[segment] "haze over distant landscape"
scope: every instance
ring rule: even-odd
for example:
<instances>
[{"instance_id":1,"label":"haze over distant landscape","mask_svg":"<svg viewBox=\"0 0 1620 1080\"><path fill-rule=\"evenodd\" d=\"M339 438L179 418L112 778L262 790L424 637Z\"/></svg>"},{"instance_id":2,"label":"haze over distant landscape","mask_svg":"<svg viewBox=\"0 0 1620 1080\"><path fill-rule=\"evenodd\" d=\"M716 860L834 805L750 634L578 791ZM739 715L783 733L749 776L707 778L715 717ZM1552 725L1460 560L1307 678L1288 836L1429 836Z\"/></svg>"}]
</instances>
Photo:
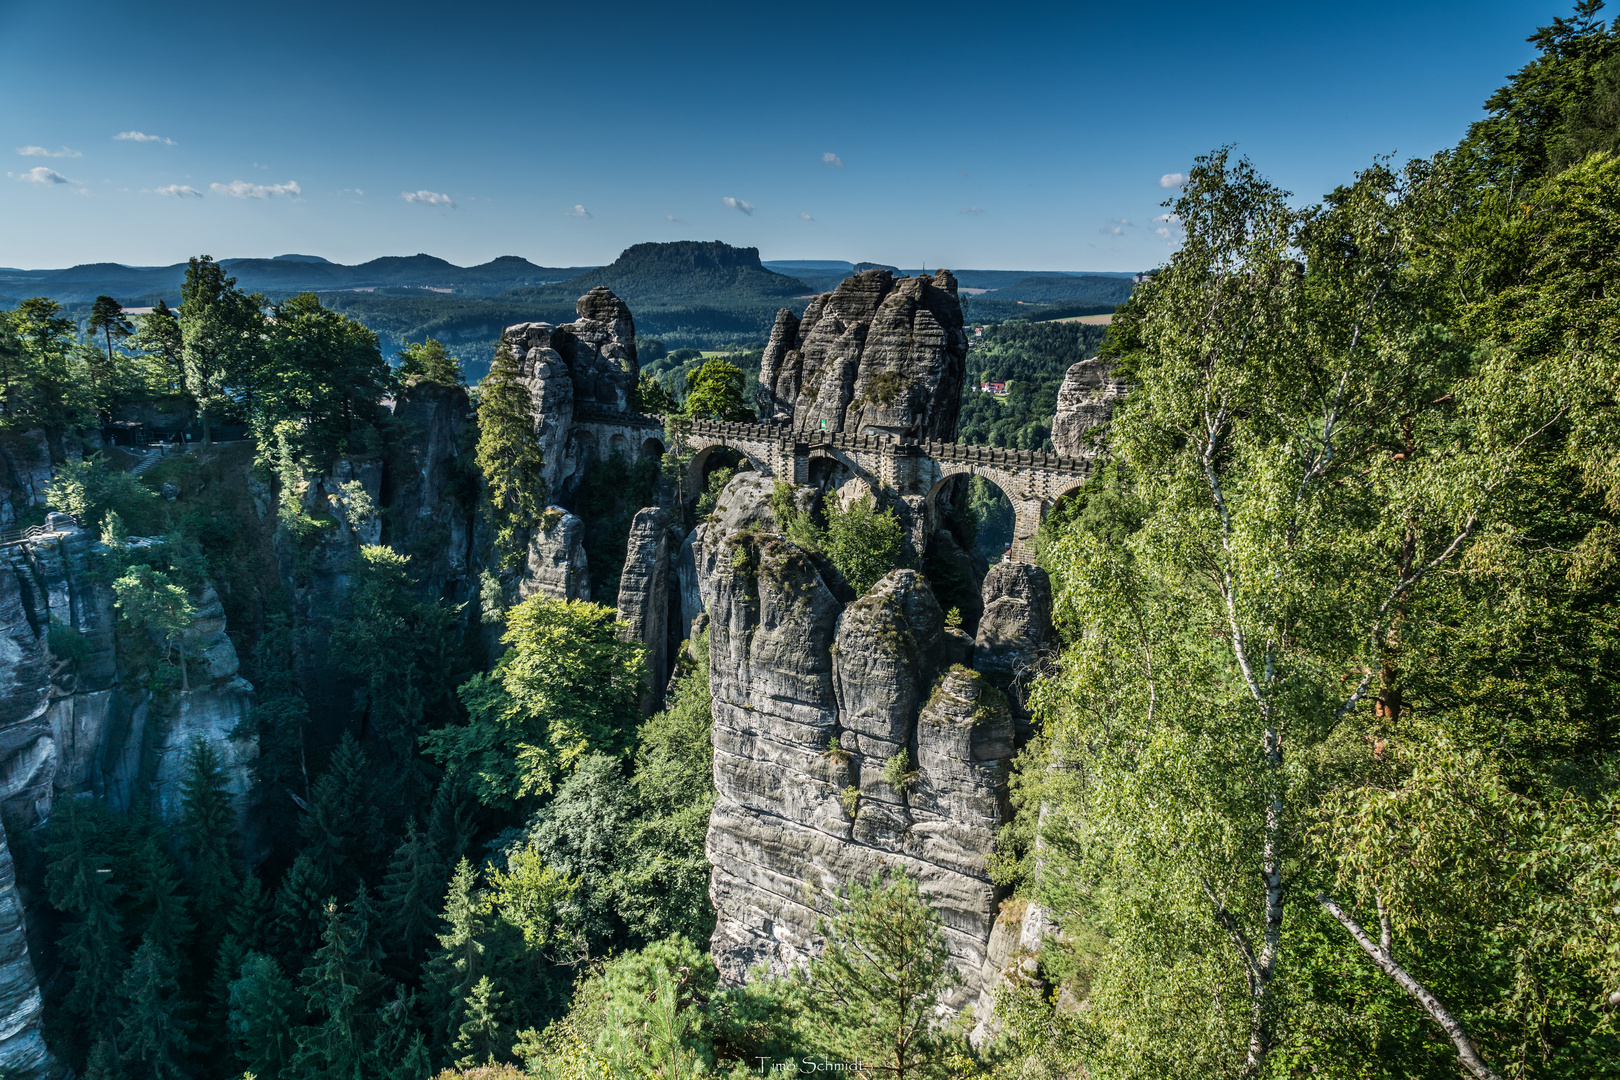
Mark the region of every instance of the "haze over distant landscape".
<instances>
[{"instance_id":1,"label":"haze over distant landscape","mask_svg":"<svg viewBox=\"0 0 1620 1080\"><path fill-rule=\"evenodd\" d=\"M1221 5L1028 4L1012 12L974 5L888 6L810 17L794 7L714 5L485 5L452 13L422 5L284 3L270 19L256 8L178 3L163 12L113 3L0 5L0 63L8 75L0 132L7 176L0 180L0 266L55 269L93 261L165 266L205 251L221 258L304 252L347 264L424 251L462 266L513 253L542 266L602 266L635 242L717 238L772 259L872 260L893 265L1127 271L1159 265L1176 239L1160 203L1196 155L1230 142L1301 198L1316 198L1378 154L1423 155L1455 143L1492 88L1531 57L1523 26L1559 9L1503 2L1396 5L1387 1L1327 8L1245 4L1241 19Z\"/></svg>"}]
</instances>

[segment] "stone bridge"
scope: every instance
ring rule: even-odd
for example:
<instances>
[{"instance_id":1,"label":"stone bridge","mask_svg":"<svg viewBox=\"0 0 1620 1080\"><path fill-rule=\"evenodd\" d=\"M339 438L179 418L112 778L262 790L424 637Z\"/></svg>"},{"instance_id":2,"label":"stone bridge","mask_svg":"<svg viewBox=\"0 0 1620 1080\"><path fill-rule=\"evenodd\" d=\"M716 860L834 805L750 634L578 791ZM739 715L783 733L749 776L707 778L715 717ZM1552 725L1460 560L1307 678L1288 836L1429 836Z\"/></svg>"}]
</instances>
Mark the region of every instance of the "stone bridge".
<instances>
[{"instance_id":1,"label":"stone bridge","mask_svg":"<svg viewBox=\"0 0 1620 1080\"><path fill-rule=\"evenodd\" d=\"M688 490L701 490L710 455L723 448L743 455L758 472L798 484L814 484L837 465L875 491L886 489L904 497L923 497L931 507L948 481L960 476L977 475L994 484L1011 502L1015 518L1011 560L1034 562L1033 539L1048 509L1088 480L1095 467L1094 459L957 443L908 441L897 437L796 429L784 425L680 418L673 427L690 456ZM666 450L666 427L659 418L632 413L580 410L575 415L572 426L603 455L618 451L628 457L662 455Z\"/></svg>"}]
</instances>

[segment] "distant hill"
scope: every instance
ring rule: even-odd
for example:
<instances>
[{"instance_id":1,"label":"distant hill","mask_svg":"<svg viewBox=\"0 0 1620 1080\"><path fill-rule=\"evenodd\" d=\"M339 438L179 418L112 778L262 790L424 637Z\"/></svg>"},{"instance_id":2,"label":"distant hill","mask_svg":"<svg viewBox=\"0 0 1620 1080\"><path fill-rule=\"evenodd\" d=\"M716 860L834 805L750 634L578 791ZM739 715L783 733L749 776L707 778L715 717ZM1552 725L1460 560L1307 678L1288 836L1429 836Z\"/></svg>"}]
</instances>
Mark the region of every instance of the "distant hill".
<instances>
[{"instance_id":1,"label":"distant hill","mask_svg":"<svg viewBox=\"0 0 1620 1080\"><path fill-rule=\"evenodd\" d=\"M760 262L758 248L736 248L722 242L680 241L669 243L642 243L626 249L614 262L547 287L510 291L506 297L539 297L554 294L572 299L602 284L611 289L637 313L700 297L740 300L789 299L809 291L803 281L766 269Z\"/></svg>"},{"instance_id":2,"label":"distant hill","mask_svg":"<svg viewBox=\"0 0 1620 1080\"><path fill-rule=\"evenodd\" d=\"M473 295L485 295L563 280L579 274L585 267L541 267L515 256L504 256L478 266L461 267L429 255L381 258L353 266L333 263L317 256L293 254L267 258L227 258L219 261L244 289L263 292L273 297L303 291L393 288L430 289ZM186 268L184 263L160 267L134 267L111 263L95 263L58 270L0 270L0 292L9 295L45 295L64 303L85 302L105 293L130 306L153 303L159 297L176 304Z\"/></svg>"}]
</instances>

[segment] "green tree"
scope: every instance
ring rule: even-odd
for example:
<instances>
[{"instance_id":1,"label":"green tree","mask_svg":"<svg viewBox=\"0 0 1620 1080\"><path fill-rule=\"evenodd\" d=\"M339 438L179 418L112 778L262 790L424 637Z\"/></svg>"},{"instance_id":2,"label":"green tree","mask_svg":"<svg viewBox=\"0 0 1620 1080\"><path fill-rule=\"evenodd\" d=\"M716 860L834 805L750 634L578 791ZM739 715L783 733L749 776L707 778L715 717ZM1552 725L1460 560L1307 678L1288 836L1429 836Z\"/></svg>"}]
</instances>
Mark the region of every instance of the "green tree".
<instances>
[{"instance_id":1,"label":"green tree","mask_svg":"<svg viewBox=\"0 0 1620 1080\"><path fill-rule=\"evenodd\" d=\"M429 338L419 343L409 343L399 353L398 379L407 387L426 384L448 387L461 387L467 385L460 360L450 355L443 344L435 339Z\"/></svg>"},{"instance_id":2,"label":"green tree","mask_svg":"<svg viewBox=\"0 0 1620 1080\"><path fill-rule=\"evenodd\" d=\"M147 364L146 376L150 385L163 392L182 394L187 393L185 357L182 331L177 314L160 298L151 312L137 317L137 325L130 343L132 348Z\"/></svg>"},{"instance_id":3,"label":"green tree","mask_svg":"<svg viewBox=\"0 0 1620 1080\"><path fill-rule=\"evenodd\" d=\"M488 975L481 976L470 992L461 1013L462 1018L452 1048L458 1054L457 1067L465 1069L481 1064L494 1062L497 1055L504 1052L504 1030L499 1018L503 994L494 985Z\"/></svg>"},{"instance_id":4,"label":"green tree","mask_svg":"<svg viewBox=\"0 0 1620 1080\"><path fill-rule=\"evenodd\" d=\"M326 771L315 783L300 827L307 843L305 850L319 875L340 897L351 898L375 869L381 851L382 819L367 757L352 734L346 732Z\"/></svg>"},{"instance_id":5,"label":"green tree","mask_svg":"<svg viewBox=\"0 0 1620 1080\"><path fill-rule=\"evenodd\" d=\"M390 958L402 968L402 974L415 970L437 929L438 907L446 887L446 871L438 853L427 836L418 831L415 822L410 821L404 837L393 853L382 889L381 904L387 940L391 943Z\"/></svg>"},{"instance_id":6,"label":"green tree","mask_svg":"<svg viewBox=\"0 0 1620 1080\"><path fill-rule=\"evenodd\" d=\"M136 951L122 981L121 995L125 1002L121 1015L120 1055L130 1074L161 1080L183 1080L190 1075L185 1065L190 1052L190 1024L183 1014L184 1002L181 997L170 957L151 937L146 937Z\"/></svg>"},{"instance_id":7,"label":"green tree","mask_svg":"<svg viewBox=\"0 0 1620 1080\"><path fill-rule=\"evenodd\" d=\"M125 315L122 305L111 296L97 296L93 304L88 324L89 333L93 337L98 333L103 337L104 367L99 363L91 367L93 383L92 392L99 406L105 408L118 381L117 363L113 350L114 339L121 341L133 333L134 325Z\"/></svg>"},{"instance_id":8,"label":"green tree","mask_svg":"<svg viewBox=\"0 0 1620 1080\"><path fill-rule=\"evenodd\" d=\"M46 297L25 299L11 314L11 329L19 345L23 379L12 383L5 411L17 426L43 428L47 433L53 463L65 460L61 436L68 430L92 423L87 379L73 353L77 330L73 321L62 315L60 305Z\"/></svg>"},{"instance_id":9,"label":"green tree","mask_svg":"<svg viewBox=\"0 0 1620 1080\"><path fill-rule=\"evenodd\" d=\"M229 986L229 1032L235 1044L235 1053L245 1072L269 1080L280 1080L285 1074L289 1079L294 1075L290 1070L297 1053L296 1031L300 1018L300 1006L294 988L273 958L253 952L240 965L240 975Z\"/></svg>"},{"instance_id":10,"label":"green tree","mask_svg":"<svg viewBox=\"0 0 1620 1080\"><path fill-rule=\"evenodd\" d=\"M165 654L170 640L177 641L183 693L190 691L185 649L185 634L190 628L195 611L187 590L173 581L167 573L138 563L112 584L117 599L114 604L128 623L137 629L156 632L164 643Z\"/></svg>"},{"instance_id":11,"label":"green tree","mask_svg":"<svg viewBox=\"0 0 1620 1080\"><path fill-rule=\"evenodd\" d=\"M712 358L687 376L685 397L681 409L687 416L717 420L748 421L754 419L754 414L745 401L746 376L742 370L722 359Z\"/></svg>"},{"instance_id":12,"label":"green tree","mask_svg":"<svg viewBox=\"0 0 1620 1080\"><path fill-rule=\"evenodd\" d=\"M287 421L293 422L294 451L301 457L316 458L357 450L356 434L373 426L377 404L389 382L389 369L381 354L376 335L364 325L322 305L315 295L303 292L273 306L262 352L257 358L250 385L250 416L256 435L264 442Z\"/></svg>"},{"instance_id":13,"label":"green tree","mask_svg":"<svg viewBox=\"0 0 1620 1080\"><path fill-rule=\"evenodd\" d=\"M675 413L678 409L678 404L660 380L649 372L644 371L639 375L633 405L636 410L645 414L663 416Z\"/></svg>"},{"instance_id":14,"label":"green tree","mask_svg":"<svg viewBox=\"0 0 1620 1080\"><path fill-rule=\"evenodd\" d=\"M119 988L119 979L127 954L122 944L124 922L120 904L126 887L114 872L113 860L105 845L114 831L110 813L99 803L76 799L60 802L47 830L45 886L51 906L70 917L58 933L57 950L72 980L63 1004L87 1039L96 1032L109 1032Z\"/></svg>"},{"instance_id":15,"label":"green tree","mask_svg":"<svg viewBox=\"0 0 1620 1080\"><path fill-rule=\"evenodd\" d=\"M236 851L236 815L219 755L212 744L200 738L194 740L187 753L185 778L182 782L181 849L185 865L187 887L206 938L216 941L224 931L223 922L237 900L240 888Z\"/></svg>"},{"instance_id":16,"label":"green tree","mask_svg":"<svg viewBox=\"0 0 1620 1080\"><path fill-rule=\"evenodd\" d=\"M904 532L892 510L885 508L879 511L872 495L864 495L850 501L845 507L831 506L827 512L827 526L821 548L858 595L863 595L885 575L900 564L904 546Z\"/></svg>"},{"instance_id":17,"label":"green tree","mask_svg":"<svg viewBox=\"0 0 1620 1080\"><path fill-rule=\"evenodd\" d=\"M363 545L351 565L351 611L334 626L333 643L342 669L362 680L355 694L355 704L364 714L363 732L384 742L396 767L405 772L408 800L413 790L425 793L411 766L419 735L429 715L442 716L456 709L454 689L465 666L459 655L456 612L444 601L417 602L408 568L409 558L381 545Z\"/></svg>"},{"instance_id":18,"label":"green tree","mask_svg":"<svg viewBox=\"0 0 1620 1080\"><path fill-rule=\"evenodd\" d=\"M528 387L520 380L521 371L509 346L503 342L497 349L491 369L478 388L479 438L474 460L484 475L490 514L496 530L496 539L505 566L515 566L523 559L528 532L543 510L546 494L543 470L544 464L536 434L537 420Z\"/></svg>"},{"instance_id":19,"label":"green tree","mask_svg":"<svg viewBox=\"0 0 1620 1080\"><path fill-rule=\"evenodd\" d=\"M341 912L334 901L326 903L321 944L302 973L300 983L313 1023L299 1035L300 1072L334 1077L361 1078L373 1020L367 1006L383 986L368 939L370 929L354 911Z\"/></svg>"},{"instance_id":20,"label":"green tree","mask_svg":"<svg viewBox=\"0 0 1620 1080\"><path fill-rule=\"evenodd\" d=\"M863 1070L897 1078L943 1076L950 1043L938 1026L935 1010L941 994L961 981L946 947L939 915L923 903L914 880L900 870L867 884L852 882L838 900L832 915L817 926L827 942L821 954L811 962L808 976L814 1002L809 1017L818 1045L832 1060L862 1063Z\"/></svg>"},{"instance_id":21,"label":"green tree","mask_svg":"<svg viewBox=\"0 0 1620 1080\"><path fill-rule=\"evenodd\" d=\"M212 443L212 422L230 404L233 389L242 392L250 402L253 395L252 376L264 347L263 301L260 296L243 293L217 262L207 255L190 258L181 291L181 304L176 316L180 331L186 388L197 405L204 446Z\"/></svg>"},{"instance_id":22,"label":"green tree","mask_svg":"<svg viewBox=\"0 0 1620 1080\"><path fill-rule=\"evenodd\" d=\"M424 976L434 1005L436 1026L445 1045L452 1045L459 1034L467 1005L478 982L484 977L485 949L483 938L487 932L490 901L484 890L477 888L476 875L467 859L461 859L454 871L444 901L441 917L443 928L437 935L439 948L424 970Z\"/></svg>"},{"instance_id":23,"label":"green tree","mask_svg":"<svg viewBox=\"0 0 1620 1080\"><path fill-rule=\"evenodd\" d=\"M639 695L646 664L642 646L619 638L613 609L583 601L559 601L536 595L509 610L503 642L510 647L489 676L475 676L458 691L470 715L467 725L446 727L424 734L423 743L428 752L462 776L485 804L510 806L523 797L549 789L559 769L570 769L583 755L599 752L621 757L628 751L640 718Z\"/></svg>"}]
</instances>

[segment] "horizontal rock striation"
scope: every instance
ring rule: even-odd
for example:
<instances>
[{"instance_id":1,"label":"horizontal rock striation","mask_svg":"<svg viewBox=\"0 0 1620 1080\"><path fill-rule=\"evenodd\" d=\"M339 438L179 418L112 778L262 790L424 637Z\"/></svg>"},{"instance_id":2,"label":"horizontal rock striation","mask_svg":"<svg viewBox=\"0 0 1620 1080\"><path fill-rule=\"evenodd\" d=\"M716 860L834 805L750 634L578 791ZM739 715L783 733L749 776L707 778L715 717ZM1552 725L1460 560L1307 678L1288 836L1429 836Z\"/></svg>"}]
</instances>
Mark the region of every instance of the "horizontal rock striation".
<instances>
[{"instance_id":1,"label":"horizontal rock striation","mask_svg":"<svg viewBox=\"0 0 1620 1080\"><path fill-rule=\"evenodd\" d=\"M949 441L955 438L967 346L956 282L949 272L896 279L890 271L877 269L854 275L810 302L801 320L786 309L779 312L760 366L760 403L767 419L805 430Z\"/></svg>"},{"instance_id":2,"label":"horizontal rock striation","mask_svg":"<svg viewBox=\"0 0 1620 1080\"><path fill-rule=\"evenodd\" d=\"M1055 451L1060 456L1070 458L1089 458L1102 454L1107 428L1114 406L1129 388L1123 381L1113 378L1110 365L1102 359L1090 358L1070 365L1060 386L1051 434Z\"/></svg>"},{"instance_id":3,"label":"horizontal rock striation","mask_svg":"<svg viewBox=\"0 0 1620 1080\"><path fill-rule=\"evenodd\" d=\"M965 667L942 672L943 614L922 574L895 570L864 596L842 606L810 557L780 536L770 508L771 480L744 473L729 483L693 551L709 628L716 803L708 836L712 898L718 915L711 950L727 981L737 982L758 962L780 971L805 961L821 947L817 924L843 887L901 866L917 880L925 900L941 915L949 950L964 980L947 1004L959 1009L977 998L999 892L988 876L996 828L1007 818L1006 773L1012 750L1011 713L995 688Z\"/></svg>"}]
</instances>

